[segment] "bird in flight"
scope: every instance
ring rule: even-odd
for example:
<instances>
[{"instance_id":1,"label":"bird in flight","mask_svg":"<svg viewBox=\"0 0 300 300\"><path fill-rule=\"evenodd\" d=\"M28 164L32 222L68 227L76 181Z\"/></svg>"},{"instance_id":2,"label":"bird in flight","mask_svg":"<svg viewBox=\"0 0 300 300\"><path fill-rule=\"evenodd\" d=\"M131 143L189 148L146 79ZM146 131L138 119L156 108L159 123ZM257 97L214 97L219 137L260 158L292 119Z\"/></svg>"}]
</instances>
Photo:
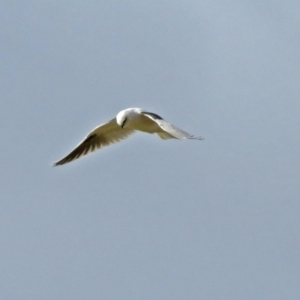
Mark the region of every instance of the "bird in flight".
<instances>
[{"instance_id":1,"label":"bird in flight","mask_svg":"<svg viewBox=\"0 0 300 300\"><path fill-rule=\"evenodd\" d=\"M63 165L101 148L120 141L126 138L136 131L140 131L153 134L156 133L161 138L165 140L168 139L197 139L201 141L202 137L195 137L167 122L160 116L154 113L146 111L140 108L129 108L119 112L115 118L97 127L88 134L83 141L78 144L70 153L60 160L54 163L54 166Z\"/></svg>"}]
</instances>

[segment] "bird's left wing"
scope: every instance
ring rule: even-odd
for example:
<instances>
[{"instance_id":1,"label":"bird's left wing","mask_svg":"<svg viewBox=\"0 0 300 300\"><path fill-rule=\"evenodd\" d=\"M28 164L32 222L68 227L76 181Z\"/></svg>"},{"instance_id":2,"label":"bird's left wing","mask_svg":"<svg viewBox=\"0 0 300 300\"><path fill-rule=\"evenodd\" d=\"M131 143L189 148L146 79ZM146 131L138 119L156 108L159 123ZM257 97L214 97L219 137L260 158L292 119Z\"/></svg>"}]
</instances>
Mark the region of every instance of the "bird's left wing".
<instances>
[{"instance_id":1,"label":"bird's left wing","mask_svg":"<svg viewBox=\"0 0 300 300\"><path fill-rule=\"evenodd\" d=\"M60 160L54 163L54 166L62 165L66 163L70 162L83 156L89 153L109 145L113 143L118 142L126 138L134 132L134 130L127 128L121 128L117 123L115 118L108 122L96 127L93 131L89 133L81 143L79 143L77 147L66 156Z\"/></svg>"}]
</instances>

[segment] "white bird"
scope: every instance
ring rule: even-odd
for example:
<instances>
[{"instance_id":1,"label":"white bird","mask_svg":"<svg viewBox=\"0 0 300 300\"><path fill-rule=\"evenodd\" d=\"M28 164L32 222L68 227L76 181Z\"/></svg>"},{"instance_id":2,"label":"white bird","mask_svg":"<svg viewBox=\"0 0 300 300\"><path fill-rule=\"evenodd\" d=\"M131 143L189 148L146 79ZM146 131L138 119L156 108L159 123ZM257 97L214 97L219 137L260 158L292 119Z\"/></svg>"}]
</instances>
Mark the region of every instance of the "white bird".
<instances>
[{"instance_id":1,"label":"white bird","mask_svg":"<svg viewBox=\"0 0 300 300\"><path fill-rule=\"evenodd\" d=\"M136 131L140 131L153 134L156 133L161 139L196 139L201 140L201 137L195 137L167 122L160 116L154 113L148 112L140 108L129 108L119 112L115 118L105 123L100 125L90 132L81 143L65 157L54 163L54 166L62 165L103 147L107 146L113 143L123 140Z\"/></svg>"}]
</instances>

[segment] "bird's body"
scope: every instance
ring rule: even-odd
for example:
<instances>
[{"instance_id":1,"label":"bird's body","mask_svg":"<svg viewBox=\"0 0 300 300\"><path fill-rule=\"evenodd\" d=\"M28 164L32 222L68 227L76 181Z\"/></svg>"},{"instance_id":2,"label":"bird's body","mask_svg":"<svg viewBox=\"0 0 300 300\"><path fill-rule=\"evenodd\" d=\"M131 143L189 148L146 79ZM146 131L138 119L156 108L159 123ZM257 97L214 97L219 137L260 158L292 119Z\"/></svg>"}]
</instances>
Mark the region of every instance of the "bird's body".
<instances>
[{"instance_id":1,"label":"bird's body","mask_svg":"<svg viewBox=\"0 0 300 300\"><path fill-rule=\"evenodd\" d=\"M133 131L140 131L153 134L154 133L158 134L161 139L203 139L200 137L195 137L167 122L162 118L156 114L144 110L139 108L128 108L118 113L116 117L108 122L100 125L90 132L82 142L71 152L65 157L54 164L55 166L64 164L96 150L122 140L135 132Z\"/></svg>"}]
</instances>

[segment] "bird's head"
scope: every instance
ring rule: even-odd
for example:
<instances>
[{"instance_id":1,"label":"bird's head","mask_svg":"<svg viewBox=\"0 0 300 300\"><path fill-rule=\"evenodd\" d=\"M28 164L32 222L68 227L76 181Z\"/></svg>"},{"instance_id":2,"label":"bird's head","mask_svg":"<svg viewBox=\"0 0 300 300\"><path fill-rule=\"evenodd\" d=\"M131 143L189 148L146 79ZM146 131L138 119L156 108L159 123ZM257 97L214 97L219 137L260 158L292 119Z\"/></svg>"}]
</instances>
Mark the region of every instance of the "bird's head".
<instances>
[{"instance_id":1,"label":"bird's head","mask_svg":"<svg viewBox=\"0 0 300 300\"><path fill-rule=\"evenodd\" d=\"M118 114L116 118L117 124L123 128L124 128L125 125L127 120L127 116L125 112L123 111L122 111L119 113Z\"/></svg>"}]
</instances>

